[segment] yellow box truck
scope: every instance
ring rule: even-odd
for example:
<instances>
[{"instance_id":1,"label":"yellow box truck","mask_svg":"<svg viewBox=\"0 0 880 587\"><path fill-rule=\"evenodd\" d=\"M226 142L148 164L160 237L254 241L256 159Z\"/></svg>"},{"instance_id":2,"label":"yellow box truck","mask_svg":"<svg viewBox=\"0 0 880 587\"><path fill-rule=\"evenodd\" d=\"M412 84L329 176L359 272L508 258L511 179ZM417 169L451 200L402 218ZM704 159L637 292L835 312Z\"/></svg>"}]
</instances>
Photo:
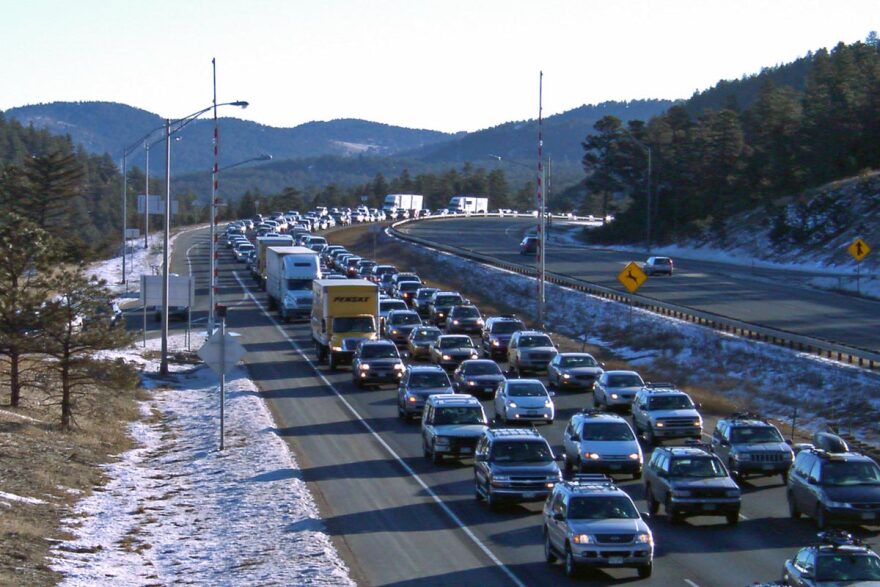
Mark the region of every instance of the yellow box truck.
<instances>
[{"instance_id":1,"label":"yellow box truck","mask_svg":"<svg viewBox=\"0 0 880 587\"><path fill-rule=\"evenodd\" d=\"M327 361L331 370L340 364L350 362L355 349L362 340L378 338L379 293L377 284L366 280L315 279L313 283L313 299L311 319L311 330L316 352L320 361Z\"/></svg>"}]
</instances>

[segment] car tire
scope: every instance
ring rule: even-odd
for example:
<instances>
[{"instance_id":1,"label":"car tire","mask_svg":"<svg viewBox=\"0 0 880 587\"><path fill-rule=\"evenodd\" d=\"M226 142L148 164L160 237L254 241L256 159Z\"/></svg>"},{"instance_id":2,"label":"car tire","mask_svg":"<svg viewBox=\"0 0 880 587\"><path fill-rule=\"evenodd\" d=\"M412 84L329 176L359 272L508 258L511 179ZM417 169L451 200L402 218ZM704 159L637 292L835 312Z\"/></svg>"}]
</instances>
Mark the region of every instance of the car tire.
<instances>
[{"instance_id":1,"label":"car tire","mask_svg":"<svg viewBox=\"0 0 880 587\"><path fill-rule=\"evenodd\" d=\"M652 563L646 564L648 565L639 566L637 570L639 578L647 578L651 577L652 573L652 569L653 567Z\"/></svg>"},{"instance_id":2,"label":"car tire","mask_svg":"<svg viewBox=\"0 0 880 587\"><path fill-rule=\"evenodd\" d=\"M551 564L557 562L557 557L552 548L549 537L549 532L546 526L544 528L544 557L546 562Z\"/></svg>"},{"instance_id":3,"label":"car tire","mask_svg":"<svg viewBox=\"0 0 880 587\"><path fill-rule=\"evenodd\" d=\"M331 351L328 355L328 368L332 371L336 370L337 365L334 357L334 353Z\"/></svg>"},{"instance_id":4,"label":"car tire","mask_svg":"<svg viewBox=\"0 0 880 587\"><path fill-rule=\"evenodd\" d=\"M671 498L667 498L665 505L665 511L669 520L671 524L675 525L680 523L682 519L681 515L677 513L672 509L671 504Z\"/></svg>"},{"instance_id":5,"label":"car tire","mask_svg":"<svg viewBox=\"0 0 880 587\"><path fill-rule=\"evenodd\" d=\"M398 418L405 421L407 419L406 416L405 411L402 407L398 401L397 409L398 407Z\"/></svg>"},{"instance_id":6,"label":"car tire","mask_svg":"<svg viewBox=\"0 0 880 587\"><path fill-rule=\"evenodd\" d=\"M801 516L801 514L797 508L797 506L791 493L787 491L787 496L789 516L792 519L799 519Z\"/></svg>"},{"instance_id":7,"label":"car tire","mask_svg":"<svg viewBox=\"0 0 880 587\"><path fill-rule=\"evenodd\" d=\"M783 484L787 486L788 476L788 472L787 470L780 473L780 476Z\"/></svg>"},{"instance_id":8,"label":"car tire","mask_svg":"<svg viewBox=\"0 0 880 587\"><path fill-rule=\"evenodd\" d=\"M476 501L479 502L483 500L483 496L479 489L479 483L475 475L474 484L474 496ZM429 458L428 452L426 447L424 447L425 454L425 458Z\"/></svg>"},{"instance_id":9,"label":"car tire","mask_svg":"<svg viewBox=\"0 0 880 587\"><path fill-rule=\"evenodd\" d=\"M726 515L726 521L728 525L734 525L738 524L739 520L739 511L737 510L736 512L730 513Z\"/></svg>"},{"instance_id":10,"label":"car tire","mask_svg":"<svg viewBox=\"0 0 880 587\"><path fill-rule=\"evenodd\" d=\"M422 443L423 445L423 456L426 460L431 458L431 454L428 448L427 442L426 442L424 438Z\"/></svg>"},{"instance_id":11,"label":"car tire","mask_svg":"<svg viewBox=\"0 0 880 587\"><path fill-rule=\"evenodd\" d=\"M632 474L632 479L635 480L640 480L642 477L642 471L639 471Z\"/></svg>"},{"instance_id":12,"label":"car tire","mask_svg":"<svg viewBox=\"0 0 880 587\"><path fill-rule=\"evenodd\" d=\"M572 551L570 545L567 544L565 550L565 573L567 577L572 578L576 578L578 575L578 568Z\"/></svg>"},{"instance_id":13,"label":"car tire","mask_svg":"<svg viewBox=\"0 0 880 587\"><path fill-rule=\"evenodd\" d=\"M573 465L566 451L564 454L563 462L564 472L566 475L570 475L573 470Z\"/></svg>"},{"instance_id":14,"label":"car tire","mask_svg":"<svg viewBox=\"0 0 880 587\"><path fill-rule=\"evenodd\" d=\"M652 492L650 484L646 484L645 490L647 506L649 514L654 515L658 513L660 506L659 502L657 501Z\"/></svg>"},{"instance_id":15,"label":"car tire","mask_svg":"<svg viewBox=\"0 0 880 587\"><path fill-rule=\"evenodd\" d=\"M828 527L827 513L821 504L817 504L816 509L815 516L816 525L818 530L823 531L827 529Z\"/></svg>"},{"instance_id":16,"label":"car tire","mask_svg":"<svg viewBox=\"0 0 880 587\"><path fill-rule=\"evenodd\" d=\"M485 495L486 506L489 511L497 511L499 504L497 498L494 497L491 488L491 484L487 483Z\"/></svg>"},{"instance_id":17,"label":"car tire","mask_svg":"<svg viewBox=\"0 0 880 587\"><path fill-rule=\"evenodd\" d=\"M657 440L653 432L652 428L648 427L645 431L645 440L648 445L652 447L657 445Z\"/></svg>"},{"instance_id":18,"label":"car tire","mask_svg":"<svg viewBox=\"0 0 880 587\"><path fill-rule=\"evenodd\" d=\"M437 452L434 444L432 442L431 455L431 460L434 465L441 465L443 462L443 455Z\"/></svg>"}]
</instances>

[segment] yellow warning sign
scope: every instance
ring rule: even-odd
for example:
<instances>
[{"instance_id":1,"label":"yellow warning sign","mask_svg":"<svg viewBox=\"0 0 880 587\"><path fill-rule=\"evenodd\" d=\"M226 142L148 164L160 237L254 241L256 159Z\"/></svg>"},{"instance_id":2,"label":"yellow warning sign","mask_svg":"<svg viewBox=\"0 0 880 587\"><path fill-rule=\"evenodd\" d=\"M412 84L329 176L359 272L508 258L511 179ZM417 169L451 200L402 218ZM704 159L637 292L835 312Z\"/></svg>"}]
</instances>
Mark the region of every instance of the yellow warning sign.
<instances>
[{"instance_id":1,"label":"yellow warning sign","mask_svg":"<svg viewBox=\"0 0 880 587\"><path fill-rule=\"evenodd\" d=\"M634 262L630 262L618 276L618 279L630 293L634 293L644 284L648 277L638 264Z\"/></svg>"},{"instance_id":2,"label":"yellow warning sign","mask_svg":"<svg viewBox=\"0 0 880 587\"><path fill-rule=\"evenodd\" d=\"M858 237L847 249L851 256L858 262L862 260L870 253L871 249L865 241Z\"/></svg>"}]
</instances>

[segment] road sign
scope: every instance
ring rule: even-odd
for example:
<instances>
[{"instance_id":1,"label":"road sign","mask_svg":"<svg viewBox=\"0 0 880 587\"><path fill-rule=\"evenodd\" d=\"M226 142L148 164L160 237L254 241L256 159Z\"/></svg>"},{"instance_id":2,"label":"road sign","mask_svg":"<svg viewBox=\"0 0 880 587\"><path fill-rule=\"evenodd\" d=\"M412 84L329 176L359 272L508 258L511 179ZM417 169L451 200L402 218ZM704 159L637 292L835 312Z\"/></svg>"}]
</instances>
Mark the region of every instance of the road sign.
<instances>
[{"instance_id":1,"label":"road sign","mask_svg":"<svg viewBox=\"0 0 880 587\"><path fill-rule=\"evenodd\" d=\"M148 214L165 215L165 200L156 195L151 195L147 198L144 194L138 194L137 207L138 213L144 214L145 205L149 207ZM171 209L172 215L177 215L179 205L177 200L172 200L171 204L172 210Z\"/></svg>"},{"instance_id":2,"label":"road sign","mask_svg":"<svg viewBox=\"0 0 880 587\"><path fill-rule=\"evenodd\" d=\"M851 256L858 262L864 259L871 251L871 249L865 241L858 237L847 249Z\"/></svg>"},{"instance_id":3,"label":"road sign","mask_svg":"<svg viewBox=\"0 0 880 587\"><path fill-rule=\"evenodd\" d=\"M131 239L140 237L140 233L139 229L135 228L134 229L130 229L126 228L125 235L127 239Z\"/></svg>"},{"instance_id":4,"label":"road sign","mask_svg":"<svg viewBox=\"0 0 880 587\"><path fill-rule=\"evenodd\" d=\"M217 330L205 343L198 352L199 357L218 375L225 375L243 358L246 353L245 349L237 340L237 336L230 332L221 333L221 330Z\"/></svg>"},{"instance_id":5,"label":"road sign","mask_svg":"<svg viewBox=\"0 0 880 587\"><path fill-rule=\"evenodd\" d=\"M648 277L640 267L634 262L630 262L618 276L618 279L630 293L634 293L644 284Z\"/></svg>"}]
</instances>

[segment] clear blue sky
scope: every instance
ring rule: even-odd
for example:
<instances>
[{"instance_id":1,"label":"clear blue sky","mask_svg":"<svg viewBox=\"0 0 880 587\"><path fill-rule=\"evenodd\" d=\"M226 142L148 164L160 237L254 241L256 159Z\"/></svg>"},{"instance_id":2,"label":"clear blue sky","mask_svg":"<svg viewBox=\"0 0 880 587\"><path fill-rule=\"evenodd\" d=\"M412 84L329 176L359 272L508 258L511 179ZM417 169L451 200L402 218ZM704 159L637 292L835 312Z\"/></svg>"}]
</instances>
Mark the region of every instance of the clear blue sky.
<instances>
[{"instance_id":1,"label":"clear blue sky","mask_svg":"<svg viewBox=\"0 0 880 587\"><path fill-rule=\"evenodd\" d=\"M538 71L544 70L544 114L548 115L600 101L648 98L685 98L724 79L736 78L802 56L811 50L864 39L870 30L879 29L880 2L871 0L343 0L2 0L0 109L42 102L90 100L118 101L169 117L180 117L211 103L211 57L217 57L219 101L249 100L251 108L227 114L274 126L292 126L313 120L359 118L396 125L450 131L473 130L537 116Z\"/></svg>"}]
</instances>

